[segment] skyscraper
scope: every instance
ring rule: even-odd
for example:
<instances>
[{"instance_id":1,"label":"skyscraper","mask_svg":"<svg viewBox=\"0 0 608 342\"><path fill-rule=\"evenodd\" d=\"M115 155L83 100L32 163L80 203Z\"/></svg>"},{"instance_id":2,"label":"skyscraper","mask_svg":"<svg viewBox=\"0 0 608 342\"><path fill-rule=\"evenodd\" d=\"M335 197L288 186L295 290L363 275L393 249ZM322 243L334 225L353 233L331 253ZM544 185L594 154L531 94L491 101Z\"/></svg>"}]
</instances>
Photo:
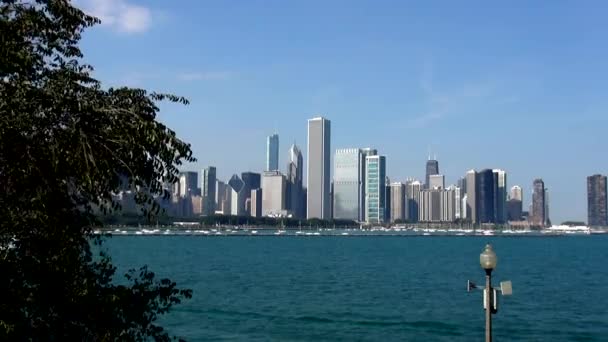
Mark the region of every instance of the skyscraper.
<instances>
[{"instance_id":1,"label":"skyscraper","mask_svg":"<svg viewBox=\"0 0 608 342\"><path fill-rule=\"evenodd\" d=\"M229 188L225 182L216 179L216 189L215 204L216 212L220 212L222 215L226 215L230 214L229 203L230 199L227 195L227 188Z\"/></svg>"},{"instance_id":2,"label":"skyscraper","mask_svg":"<svg viewBox=\"0 0 608 342\"><path fill-rule=\"evenodd\" d=\"M201 186L202 208L202 215L213 215L215 212L216 185L216 167L211 166L202 170Z\"/></svg>"},{"instance_id":3,"label":"skyscraper","mask_svg":"<svg viewBox=\"0 0 608 342\"><path fill-rule=\"evenodd\" d=\"M386 158L383 156L366 156L366 199L365 203L366 213L366 221L369 223L383 223L385 217L386 183Z\"/></svg>"},{"instance_id":4,"label":"skyscraper","mask_svg":"<svg viewBox=\"0 0 608 342\"><path fill-rule=\"evenodd\" d=\"M307 156L308 160L307 167L307 218L329 219L330 215L330 155L330 121L322 117L317 117L308 120L308 147Z\"/></svg>"},{"instance_id":5,"label":"skyscraper","mask_svg":"<svg viewBox=\"0 0 608 342\"><path fill-rule=\"evenodd\" d=\"M493 171L495 179L494 183L496 187L494 192L495 200L495 222L501 224L505 223L507 220L507 176L506 171L498 169L494 169Z\"/></svg>"},{"instance_id":6,"label":"skyscraper","mask_svg":"<svg viewBox=\"0 0 608 342\"><path fill-rule=\"evenodd\" d=\"M361 149L361 156L360 179L361 179L360 186L360 195L359 206L360 208L359 221L362 222L366 220L366 215L367 215L365 207L366 195L365 196L366 186L366 179L365 181L366 174L365 170L366 162L366 157L376 155L378 154L376 149L370 148L369 147Z\"/></svg>"},{"instance_id":7,"label":"skyscraper","mask_svg":"<svg viewBox=\"0 0 608 342\"><path fill-rule=\"evenodd\" d=\"M360 150L356 148L338 149L335 152L334 162L333 189L333 218L338 219L359 220L360 204L360 194L362 155Z\"/></svg>"},{"instance_id":8,"label":"skyscraper","mask_svg":"<svg viewBox=\"0 0 608 342\"><path fill-rule=\"evenodd\" d=\"M429 155L429 160L427 160L426 165L426 175L425 188L428 189L430 188L430 176L439 174L439 165L437 160L435 159L431 159Z\"/></svg>"},{"instance_id":9,"label":"skyscraper","mask_svg":"<svg viewBox=\"0 0 608 342\"><path fill-rule=\"evenodd\" d=\"M477 187L477 173L474 169L467 172L465 177L466 181L466 193L467 197L466 208L465 207L466 213L465 215L468 221L472 223L478 223L478 214Z\"/></svg>"},{"instance_id":10,"label":"skyscraper","mask_svg":"<svg viewBox=\"0 0 608 342\"><path fill-rule=\"evenodd\" d=\"M545 218L546 220L545 211L546 207L545 202L545 188L544 183L542 179L535 179L533 183L532 208L531 219L531 223L533 226L542 227L545 225Z\"/></svg>"},{"instance_id":11,"label":"skyscraper","mask_svg":"<svg viewBox=\"0 0 608 342\"><path fill-rule=\"evenodd\" d=\"M496 203L495 196L496 182L497 180L494 176L494 172L490 169L481 170L477 175L477 188L478 218L480 223L496 223L496 218L495 207Z\"/></svg>"},{"instance_id":12,"label":"skyscraper","mask_svg":"<svg viewBox=\"0 0 608 342\"><path fill-rule=\"evenodd\" d=\"M304 204L306 200L303 191L303 158L300 150L294 143L289 150L289 156L287 168L287 183L286 206L287 210L291 211L294 218L305 218Z\"/></svg>"},{"instance_id":13,"label":"skyscraper","mask_svg":"<svg viewBox=\"0 0 608 342\"><path fill-rule=\"evenodd\" d=\"M279 138L278 134L274 134L267 137L266 150L266 171L272 171L279 170Z\"/></svg>"},{"instance_id":14,"label":"skyscraper","mask_svg":"<svg viewBox=\"0 0 608 342\"><path fill-rule=\"evenodd\" d=\"M394 222L398 220L405 220L406 205L405 198L405 185L400 182L394 182L390 184L391 189L390 192L391 201L390 218L390 222Z\"/></svg>"},{"instance_id":15,"label":"skyscraper","mask_svg":"<svg viewBox=\"0 0 608 342\"><path fill-rule=\"evenodd\" d=\"M587 186L588 208L588 226L608 226L608 216L607 177L603 175L598 174L587 177Z\"/></svg>"},{"instance_id":16,"label":"skyscraper","mask_svg":"<svg viewBox=\"0 0 608 342\"><path fill-rule=\"evenodd\" d=\"M405 186L406 208L406 220L413 223L418 222L419 218L419 210L420 192L424 186L419 181L415 180L408 180Z\"/></svg>"},{"instance_id":17,"label":"skyscraper","mask_svg":"<svg viewBox=\"0 0 608 342\"><path fill-rule=\"evenodd\" d=\"M287 214L285 204L286 184L286 180L284 175L278 171L267 171L263 173L262 182L262 216L284 216Z\"/></svg>"}]
</instances>

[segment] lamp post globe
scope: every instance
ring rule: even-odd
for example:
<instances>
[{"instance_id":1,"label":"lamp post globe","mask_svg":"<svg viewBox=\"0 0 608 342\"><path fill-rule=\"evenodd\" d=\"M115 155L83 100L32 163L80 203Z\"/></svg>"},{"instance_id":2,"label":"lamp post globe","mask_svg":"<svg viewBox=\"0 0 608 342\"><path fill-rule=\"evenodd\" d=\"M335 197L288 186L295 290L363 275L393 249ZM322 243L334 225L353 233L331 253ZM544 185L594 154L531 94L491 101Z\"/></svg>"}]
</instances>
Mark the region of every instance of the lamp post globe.
<instances>
[{"instance_id":1,"label":"lamp post globe","mask_svg":"<svg viewBox=\"0 0 608 342\"><path fill-rule=\"evenodd\" d=\"M487 271L491 271L492 270L496 267L497 263L497 257L495 252L490 244L486 244L484 250L480 255L480 263L481 267Z\"/></svg>"}]
</instances>

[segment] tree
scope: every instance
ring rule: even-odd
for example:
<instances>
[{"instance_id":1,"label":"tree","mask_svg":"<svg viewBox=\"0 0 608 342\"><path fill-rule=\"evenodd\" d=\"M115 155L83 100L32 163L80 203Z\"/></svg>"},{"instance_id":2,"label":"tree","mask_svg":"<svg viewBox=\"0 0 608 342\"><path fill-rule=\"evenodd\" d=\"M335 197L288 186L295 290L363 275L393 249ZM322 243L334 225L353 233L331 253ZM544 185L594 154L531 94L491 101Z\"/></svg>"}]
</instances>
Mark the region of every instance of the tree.
<instances>
[{"instance_id":1,"label":"tree","mask_svg":"<svg viewBox=\"0 0 608 342\"><path fill-rule=\"evenodd\" d=\"M156 120L157 103L164 100L187 104L184 98L124 87L105 89L92 75L92 67L84 63L78 45L83 30L100 22L84 13L65 0L2 0L0 7L0 189L0 340L139 340L151 338L161 341L170 339L167 333L155 323L156 319L182 300L191 296L191 291L178 289L175 283L167 279L157 280L146 267L127 273L125 285L117 285L114 280L116 270L107 254L94 255L91 243L101 244L103 240L90 234L97 223L96 212L110 214L121 209L112 196L121 186L134 190L143 215L151 217L160 212L156 197L169 195L164 185L176 182L178 165L185 161L194 161L190 146L176 137L175 133Z\"/></svg>"}]
</instances>

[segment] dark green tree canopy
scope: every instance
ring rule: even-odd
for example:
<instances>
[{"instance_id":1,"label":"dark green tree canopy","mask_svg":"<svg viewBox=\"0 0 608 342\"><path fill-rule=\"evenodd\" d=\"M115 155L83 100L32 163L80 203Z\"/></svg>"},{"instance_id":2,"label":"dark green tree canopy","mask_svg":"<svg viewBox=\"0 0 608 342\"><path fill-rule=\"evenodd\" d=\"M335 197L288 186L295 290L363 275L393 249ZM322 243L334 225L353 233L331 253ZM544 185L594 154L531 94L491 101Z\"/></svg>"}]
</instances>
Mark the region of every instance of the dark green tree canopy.
<instances>
[{"instance_id":1,"label":"dark green tree canopy","mask_svg":"<svg viewBox=\"0 0 608 342\"><path fill-rule=\"evenodd\" d=\"M168 195L166 185L175 182L181 161L193 161L190 145L178 139L173 131L156 120L157 103L164 100L187 104L184 98L129 88L105 89L92 75L93 68L85 63L78 45L83 30L100 22L84 13L66 0L2 0L0 7L0 188L0 320L0 340L139 340L152 337L158 340L169 339L162 328L154 324L157 317L183 298L190 296L190 291L177 289L175 283L168 280L155 281L153 273L144 268L127 276L127 285L114 285L113 280L115 269L107 255L92 256L91 241L102 242L91 235L91 228L97 224L96 212L112 213L121 209L112 197L120 187L128 187L136 191L143 215L152 216L158 212L159 206L155 198Z\"/></svg>"}]
</instances>

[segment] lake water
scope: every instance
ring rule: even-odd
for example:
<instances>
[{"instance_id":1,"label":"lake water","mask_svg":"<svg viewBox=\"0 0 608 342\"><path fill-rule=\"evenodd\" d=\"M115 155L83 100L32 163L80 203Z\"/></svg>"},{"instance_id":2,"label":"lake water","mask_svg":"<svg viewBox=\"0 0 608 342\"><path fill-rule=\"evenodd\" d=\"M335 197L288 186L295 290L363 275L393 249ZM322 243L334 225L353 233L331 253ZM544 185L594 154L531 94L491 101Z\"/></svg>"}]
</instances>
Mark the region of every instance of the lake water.
<instances>
[{"instance_id":1,"label":"lake water","mask_svg":"<svg viewBox=\"0 0 608 342\"><path fill-rule=\"evenodd\" d=\"M513 296L501 297L498 312L493 318L494 341L608 341L608 235L554 237L442 237L434 236L296 237L115 236L106 245L121 272L147 264L159 277L169 277L181 287L193 289L193 298L175 308L160 321L171 333L191 341L219 340L234 341L482 341L484 337L484 316L481 291L466 293L467 279L483 284L484 274L479 265L479 255L486 242L491 242L498 256L498 265L493 274L494 284L507 279L513 281Z\"/></svg>"}]
</instances>

